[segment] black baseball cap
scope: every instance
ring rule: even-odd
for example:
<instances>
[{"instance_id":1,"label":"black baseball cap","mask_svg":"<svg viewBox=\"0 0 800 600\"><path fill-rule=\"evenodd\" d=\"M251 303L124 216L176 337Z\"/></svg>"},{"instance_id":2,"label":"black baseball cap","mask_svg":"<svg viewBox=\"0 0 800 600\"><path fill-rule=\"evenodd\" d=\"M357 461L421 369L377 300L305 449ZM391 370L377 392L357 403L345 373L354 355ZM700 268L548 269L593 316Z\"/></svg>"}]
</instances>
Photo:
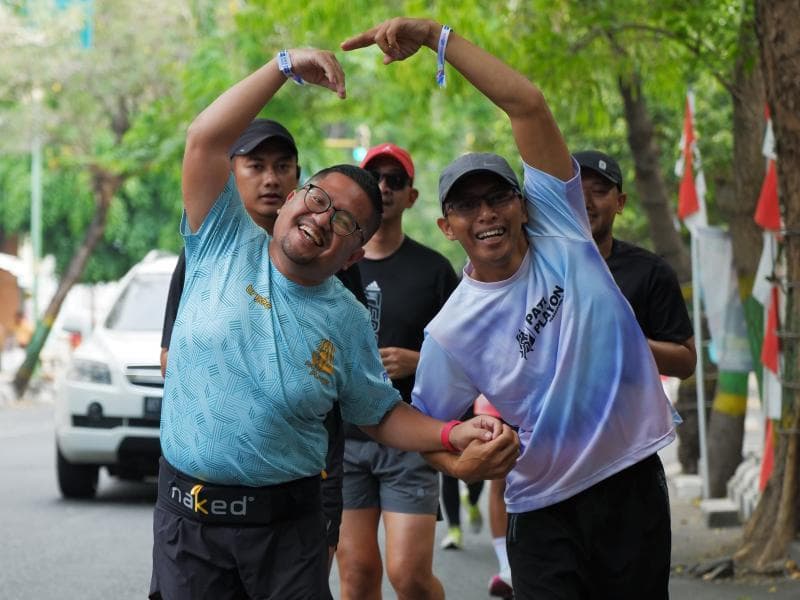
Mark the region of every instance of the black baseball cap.
<instances>
[{"instance_id":1,"label":"black baseball cap","mask_svg":"<svg viewBox=\"0 0 800 600\"><path fill-rule=\"evenodd\" d=\"M256 147L266 140L273 138L278 138L284 140L289 146L296 157L298 155L297 148L293 137L285 127L274 120L260 118L252 121L231 147L229 153L230 158L239 155L246 155L253 151Z\"/></svg>"},{"instance_id":2,"label":"black baseball cap","mask_svg":"<svg viewBox=\"0 0 800 600\"><path fill-rule=\"evenodd\" d=\"M601 152L593 150L574 153L574 157L582 169L589 169L596 172L616 185L621 193L623 181L621 170L617 162L611 157Z\"/></svg>"},{"instance_id":3,"label":"black baseball cap","mask_svg":"<svg viewBox=\"0 0 800 600\"><path fill-rule=\"evenodd\" d=\"M439 196L441 204L444 205L448 194L457 181L465 176L475 172L487 172L496 174L518 191L520 187L517 177L505 159L495 154L489 153L470 153L459 157L444 169L439 179Z\"/></svg>"}]
</instances>

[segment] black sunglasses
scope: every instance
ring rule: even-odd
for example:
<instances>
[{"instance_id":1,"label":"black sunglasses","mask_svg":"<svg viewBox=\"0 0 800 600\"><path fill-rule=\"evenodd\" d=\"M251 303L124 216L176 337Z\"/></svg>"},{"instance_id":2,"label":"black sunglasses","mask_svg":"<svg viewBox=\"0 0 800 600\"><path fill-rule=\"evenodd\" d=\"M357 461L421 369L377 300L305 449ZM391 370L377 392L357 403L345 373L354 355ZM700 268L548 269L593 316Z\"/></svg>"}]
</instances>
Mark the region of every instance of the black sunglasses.
<instances>
[{"instance_id":1,"label":"black sunglasses","mask_svg":"<svg viewBox=\"0 0 800 600\"><path fill-rule=\"evenodd\" d=\"M375 179L379 184L381 180L385 180L387 187L395 191L403 190L409 182L409 178L406 174L394 172L383 172L375 170L367 170Z\"/></svg>"}]
</instances>

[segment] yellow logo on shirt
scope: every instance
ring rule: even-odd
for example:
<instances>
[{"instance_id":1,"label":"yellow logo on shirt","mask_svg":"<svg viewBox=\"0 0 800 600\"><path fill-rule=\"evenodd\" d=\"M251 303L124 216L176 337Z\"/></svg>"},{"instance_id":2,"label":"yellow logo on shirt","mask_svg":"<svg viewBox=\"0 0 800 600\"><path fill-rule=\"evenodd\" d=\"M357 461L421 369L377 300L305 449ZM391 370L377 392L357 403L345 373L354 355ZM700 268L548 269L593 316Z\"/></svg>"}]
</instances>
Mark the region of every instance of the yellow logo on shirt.
<instances>
[{"instance_id":1,"label":"yellow logo on shirt","mask_svg":"<svg viewBox=\"0 0 800 600\"><path fill-rule=\"evenodd\" d=\"M312 352L311 361L307 361L306 364L310 369L309 373L325 385L329 385L330 381L326 375L331 376L334 370L335 347L331 341L327 339L323 339L319 343L316 351Z\"/></svg>"},{"instance_id":2,"label":"yellow logo on shirt","mask_svg":"<svg viewBox=\"0 0 800 600\"><path fill-rule=\"evenodd\" d=\"M253 296L253 301L261 305L266 309L270 309L272 306L270 300L267 298L262 296L256 292L252 284L248 284L246 291L249 295Z\"/></svg>"}]
</instances>

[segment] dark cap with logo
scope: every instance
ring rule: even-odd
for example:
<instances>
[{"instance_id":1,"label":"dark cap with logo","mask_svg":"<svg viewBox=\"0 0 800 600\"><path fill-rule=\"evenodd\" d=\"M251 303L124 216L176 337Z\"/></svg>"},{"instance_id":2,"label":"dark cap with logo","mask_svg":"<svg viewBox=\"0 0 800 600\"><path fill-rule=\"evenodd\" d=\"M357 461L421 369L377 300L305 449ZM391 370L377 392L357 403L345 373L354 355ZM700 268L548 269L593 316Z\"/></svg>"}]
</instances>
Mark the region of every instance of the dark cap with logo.
<instances>
[{"instance_id":1,"label":"dark cap with logo","mask_svg":"<svg viewBox=\"0 0 800 600\"><path fill-rule=\"evenodd\" d=\"M596 172L613 183L622 191L623 180L621 170L617 162L611 157L599 151L592 150L574 153L574 157L582 169L589 169Z\"/></svg>"},{"instance_id":2,"label":"dark cap with logo","mask_svg":"<svg viewBox=\"0 0 800 600\"><path fill-rule=\"evenodd\" d=\"M277 138L286 142L296 157L298 153L294 139L287 129L278 122L268 119L256 119L249 124L247 128L230 148L229 155L232 159L235 156L247 155L263 142L272 138Z\"/></svg>"},{"instance_id":3,"label":"dark cap with logo","mask_svg":"<svg viewBox=\"0 0 800 600\"><path fill-rule=\"evenodd\" d=\"M487 172L497 175L515 189L520 190L518 179L506 160L498 155L490 153L470 153L459 157L444 169L439 179L439 196L442 206L446 202L447 196L455 184L466 175L477 172Z\"/></svg>"}]
</instances>

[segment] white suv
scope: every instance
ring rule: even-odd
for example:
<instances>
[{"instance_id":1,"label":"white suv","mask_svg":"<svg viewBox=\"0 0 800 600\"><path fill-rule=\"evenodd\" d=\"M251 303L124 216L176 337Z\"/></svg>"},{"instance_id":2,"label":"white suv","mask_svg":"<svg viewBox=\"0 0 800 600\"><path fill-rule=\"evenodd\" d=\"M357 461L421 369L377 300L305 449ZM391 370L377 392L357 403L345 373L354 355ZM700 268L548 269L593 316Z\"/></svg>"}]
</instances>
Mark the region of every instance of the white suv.
<instances>
[{"instance_id":1,"label":"white suv","mask_svg":"<svg viewBox=\"0 0 800 600\"><path fill-rule=\"evenodd\" d=\"M153 251L127 273L118 286L118 292L103 320L76 350L56 395L55 408L57 469L59 486L63 496L70 498L90 498L96 494L99 467L105 466L111 475L127 479L139 479L157 473L157 460L160 454L159 427L163 382L159 364L161 331L171 275L177 260L175 256Z\"/></svg>"}]
</instances>

